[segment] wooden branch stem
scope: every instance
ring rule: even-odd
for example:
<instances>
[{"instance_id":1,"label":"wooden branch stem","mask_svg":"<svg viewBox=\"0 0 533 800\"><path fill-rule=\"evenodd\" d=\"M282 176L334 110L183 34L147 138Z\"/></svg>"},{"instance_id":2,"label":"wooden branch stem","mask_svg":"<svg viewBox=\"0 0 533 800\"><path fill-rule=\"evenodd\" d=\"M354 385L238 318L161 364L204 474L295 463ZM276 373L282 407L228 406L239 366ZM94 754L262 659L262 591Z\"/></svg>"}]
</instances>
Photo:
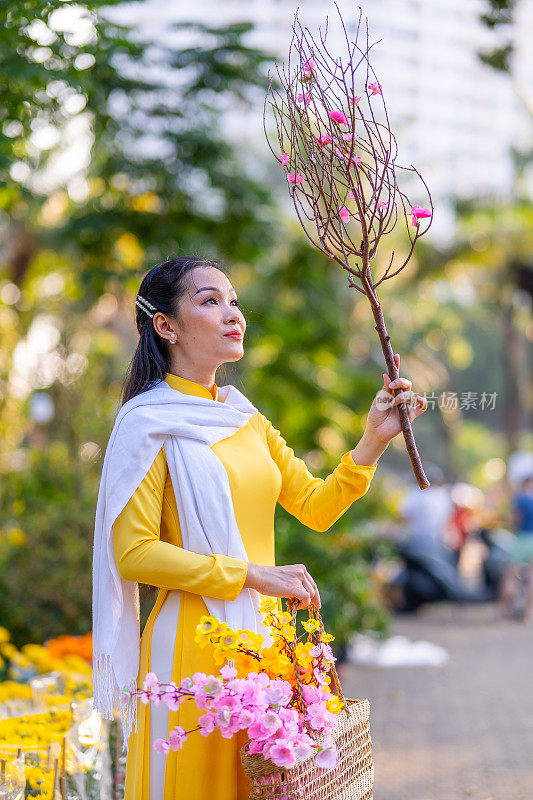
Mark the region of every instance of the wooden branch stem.
<instances>
[{"instance_id":1,"label":"wooden branch stem","mask_svg":"<svg viewBox=\"0 0 533 800\"><path fill-rule=\"evenodd\" d=\"M390 341L390 336L387 331L381 306L373 287L367 286L371 293L368 295L376 324L375 328L378 334L384 355L390 380L395 380L400 376L394 360L394 353ZM421 489L428 488L430 484L424 472L422 464L416 445L410 421L407 404L403 402L398 405L399 417L407 451L410 458L414 474ZM403 390L399 388L394 391L395 395ZM364 286L367 281L363 280Z\"/></svg>"}]
</instances>

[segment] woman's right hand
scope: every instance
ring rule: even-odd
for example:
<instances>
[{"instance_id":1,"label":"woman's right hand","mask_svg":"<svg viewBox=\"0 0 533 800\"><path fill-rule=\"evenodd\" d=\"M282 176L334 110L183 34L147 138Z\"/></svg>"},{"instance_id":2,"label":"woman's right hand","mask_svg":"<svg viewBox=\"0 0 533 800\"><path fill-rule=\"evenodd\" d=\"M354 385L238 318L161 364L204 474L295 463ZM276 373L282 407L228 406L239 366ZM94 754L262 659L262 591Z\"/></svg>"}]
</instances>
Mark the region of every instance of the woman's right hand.
<instances>
[{"instance_id":1,"label":"woman's right hand","mask_svg":"<svg viewBox=\"0 0 533 800\"><path fill-rule=\"evenodd\" d=\"M319 592L315 582L303 564L299 564L283 566L267 566L249 563L244 588L252 588L257 590L260 594L268 596L290 598L296 598L300 601L296 607L298 609L306 608L312 603L318 610L321 606L321 602Z\"/></svg>"}]
</instances>

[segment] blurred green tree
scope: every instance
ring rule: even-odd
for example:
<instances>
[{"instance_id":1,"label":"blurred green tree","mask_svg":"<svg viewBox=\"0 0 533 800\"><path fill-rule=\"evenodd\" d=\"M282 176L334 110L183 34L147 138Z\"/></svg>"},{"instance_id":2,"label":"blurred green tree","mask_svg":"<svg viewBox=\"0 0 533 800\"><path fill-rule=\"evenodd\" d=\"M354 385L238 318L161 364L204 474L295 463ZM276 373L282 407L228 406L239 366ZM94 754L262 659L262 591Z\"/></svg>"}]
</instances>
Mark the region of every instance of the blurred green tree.
<instances>
[{"instance_id":1,"label":"blurred green tree","mask_svg":"<svg viewBox=\"0 0 533 800\"><path fill-rule=\"evenodd\" d=\"M225 139L219 123L220 111L236 103L245 104L254 88L266 89L264 66L271 58L241 41L252 26L244 23L217 28L199 24L175 26L187 33L189 46L176 49L141 40L137 32L106 19L101 9L121 3L93 0L70 7L56 0L0 7L0 132L0 222L4 241L0 261L0 433L3 444L1 458L0 617L18 643L90 628L90 586L93 523L101 455L118 400L120 376L133 343L130 304L125 311L125 296L135 290L148 265L177 252L194 252L236 260L251 260L271 241L269 192L249 174L236 147ZM53 401L52 416L43 419L41 407Z\"/></svg>"},{"instance_id":2,"label":"blurred green tree","mask_svg":"<svg viewBox=\"0 0 533 800\"><path fill-rule=\"evenodd\" d=\"M89 629L93 520L101 461L120 392L120 376L132 351L136 336L131 324L131 293L150 264L175 252L199 251L234 263L236 285L247 283L251 321L250 362L236 377L299 453L303 453L315 474L326 474L362 429L362 413L369 407L375 380L348 367L345 359L347 303L338 280L321 257L288 231L287 242L273 250L271 194L244 167L240 152L223 138L217 118L220 110L235 102L243 102L254 87L265 89L263 67L269 56L244 46L241 40L250 26L243 24L217 30L203 25L183 26L198 44L171 52L133 39L132 33L97 14L108 3L90 2L81 7L87 24L84 40L79 23L77 39L60 15L65 6L58 1L2 10L6 38L0 38L0 57L11 77L5 84L1 172L5 189L0 195L7 244L1 264L0 365L3 389L0 423L6 447L1 462L0 617L18 643ZM362 501L350 518L324 539L280 511L278 563L304 559L324 588L327 617L341 648L350 630L384 626L384 616L366 573L374 551L368 541L348 532L377 505L377 498ZM77 175L62 176L57 168L70 136L75 138L75 148L87 148L85 163ZM84 116L89 143L66 134L67 143L59 135ZM52 399L55 412L48 420L39 416L39 394Z\"/></svg>"}]
</instances>

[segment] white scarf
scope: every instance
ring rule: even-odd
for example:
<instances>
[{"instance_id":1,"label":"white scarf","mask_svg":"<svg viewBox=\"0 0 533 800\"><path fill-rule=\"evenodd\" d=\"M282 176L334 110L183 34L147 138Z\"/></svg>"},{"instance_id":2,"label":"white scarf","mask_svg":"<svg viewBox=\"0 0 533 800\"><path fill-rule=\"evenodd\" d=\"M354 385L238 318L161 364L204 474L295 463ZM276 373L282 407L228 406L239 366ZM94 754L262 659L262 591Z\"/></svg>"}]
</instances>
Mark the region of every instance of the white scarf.
<instances>
[{"instance_id":1,"label":"white scarf","mask_svg":"<svg viewBox=\"0 0 533 800\"><path fill-rule=\"evenodd\" d=\"M182 393L162 381L152 388L127 401L118 413L105 454L96 510L93 561L93 660L94 706L106 719L112 719L114 709L120 709L124 736L124 749L132 729L137 730L137 697L129 698L125 691L137 690L140 649L139 600L138 583L121 579L115 563L112 526L146 475L163 444L177 504L183 547L199 554L221 554L248 561L235 516L227 472L210 446L236 433L258 410L232 384L218 388L218 395L222 401ZM248 629L260 632L269 640L259 608L259 594L254 590L244 588L234 602L203 596L209 612L235 629Z\"/></svg>"}]
</instances>

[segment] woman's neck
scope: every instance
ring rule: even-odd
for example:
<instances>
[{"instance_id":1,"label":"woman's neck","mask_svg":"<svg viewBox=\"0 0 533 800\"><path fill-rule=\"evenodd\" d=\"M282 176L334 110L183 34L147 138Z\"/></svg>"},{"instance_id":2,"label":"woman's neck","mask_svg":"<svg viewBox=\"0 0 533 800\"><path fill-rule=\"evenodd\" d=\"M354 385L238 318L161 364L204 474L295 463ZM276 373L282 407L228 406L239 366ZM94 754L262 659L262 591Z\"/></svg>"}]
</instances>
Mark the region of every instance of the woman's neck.
<instances>
[{"instance_id":1,"label":"woman's neck","mask_svg":"<svg viewBox=\"0 0 533 800\"><path fill-rule=\"evenodd\" d=\"M211 392L215 383L215 379L216 369L212 370L202 371L198 369L184 367L183 365L175 364L171 363L169 372L172 374L198 384Z\"/></svg>"}]
</instances>

